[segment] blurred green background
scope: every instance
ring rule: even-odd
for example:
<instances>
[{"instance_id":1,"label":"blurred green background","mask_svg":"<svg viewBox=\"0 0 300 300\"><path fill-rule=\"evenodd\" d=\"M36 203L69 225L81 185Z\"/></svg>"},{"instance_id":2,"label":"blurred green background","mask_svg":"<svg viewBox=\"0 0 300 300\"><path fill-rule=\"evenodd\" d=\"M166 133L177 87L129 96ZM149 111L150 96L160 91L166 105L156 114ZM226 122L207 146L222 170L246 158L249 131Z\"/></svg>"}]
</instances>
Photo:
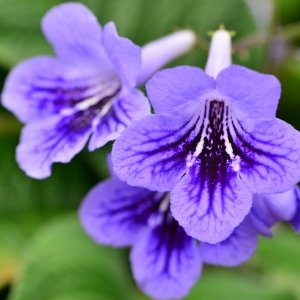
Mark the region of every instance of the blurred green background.
<instances>
[{"instance_id":1,"label":"blurred green background","mask_svg":"<svg viewBox=\"0 0 300 300\"><path fill-rule=\"evenodd\" d=\"M84 233L77 220L77 209L85 193L99 181L108 176L105 157L111 148L111 144L92 153L84 151L75 157L69 165L55 164L51 178L41 181L28 178L18 167L15 161L15 148L18 142L21 125L12 114L0 107L0 137L1 141L0 162L0 299L21 300L144 300L149 299L138 291L131 277L128 259L129 249L119 250L95 245ZM115 22L120 35L130 38L137 44L141 45L181 28L192 28L199 37L199 45L193 52L175 61L171 65L188 64L204 68L209 38L206 33L217 28L222 22L227 29L237 31L234 39L234 62L262 72L275 74L282 82L282 96L277 115L300 130L300 44L300 0L294 0L139 0L87 0L81 2L87 5L97 16L101 24L111 21ZM230 269L205 266L202 277L186 299L193 300L237 299L288 300L300 299L300 239L285 224L274 228L275 239L260 239L259 249L253 258L241 267ZM45 40L40 29L40 20L49 8L65 1L51 0L0 0L0 80L2 87L9 69L22 60L38 54L52 54L52 50Z\"/></svg>"}]
</instances>

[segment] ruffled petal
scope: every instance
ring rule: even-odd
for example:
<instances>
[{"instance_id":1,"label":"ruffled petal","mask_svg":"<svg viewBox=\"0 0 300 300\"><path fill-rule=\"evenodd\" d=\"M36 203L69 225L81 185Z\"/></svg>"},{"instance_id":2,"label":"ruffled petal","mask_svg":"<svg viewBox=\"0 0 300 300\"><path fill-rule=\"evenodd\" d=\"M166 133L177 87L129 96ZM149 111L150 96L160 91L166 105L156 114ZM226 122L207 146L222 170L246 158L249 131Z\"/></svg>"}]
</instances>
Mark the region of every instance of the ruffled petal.
<instances>
[{"instance_id":1,"label":"ruffled petal","mask_svg":"<svg viewBox=\"0 0 300 300\"><path fill-rule=\"evenodd\" d=\"M266 236L272 236L271 228L276 222L283 221L290 222L297 232L299 229L299 216L298 214L300 194L299 189L296 185L293 188L283 193L273 194L255 194L253 198L253 205L250 212L249 217L257 230L262 234Z\"/></svg>"},{"instance_id":2,"label":"ruffled petal","mask_svg":"<svg viewBox=\"0 0 300 300\"><path fill-rule=\"evenodd\" d=\"M50 117L46 119L30 123L24 127L21 136L21 141L17 148L17 160L21 169L23 169L28 176L40 179L50 176L52 163L57 162L67 163L83 148L87 141L91 132L91 124L86 119L84 113L76 113L78 114L63 117L57 116Z\"/></svg>"},{"instance_id":3,"label":"ruffled petal","mask_svg":"<svg viewBox=\"0 0 300 300\"><path fill-rule=\"evenodd\" d=\"M102 69L113 67L102 45L102 29L93 13L85 6L80 3L65 3L54 7L46 13L42 21L42 29L47 39L53 46L58 57L64 61L74 64L78 64L83 67L87 62L92 61L95 67L95 68L101 66Z\"/></svg>"},{"instance_id":4,"label":"ruffled petal","mask_svg":"<svg viewBox=\"0 0 300 300\"><path fill-rule=\"evenodd\" d=\"M200 163L192 166L186 174L171 191L171 210L174 217L189 235L203 242L214 244L224 240L232 233L235 227L239 225L248 213L252 204L252 194L243 183L240 179L237 173L228 168L215 169L213 164L209 170Z\"/></svg>"},{"instance_id":5,"label":"ruffled petal","mask_svg":"<svg viewBox=\"0 0 300 300\"><path fill-rule=\"evenodd\" d=\"M279 82L275 76L263 74L257 72L241 66L233 65L221 71L218 75L216 81L218 91L225 96L229 97L230 101L234 106L237 115L240 119L244 117L255 119L274 119L281 91L281 87Z\"/></svg>"},{"instance_id":6,"label":"ruffled petal","mask_svg":"<svg viewBox=\"0 0 300 300\"><path fill-rule=\"evenodd\" d=\"M200 252L199 248L195 240L188 236L174 219L168 224L166 224L152 228L148 228L139 238L133 247L131 255L131 260L134 277L141 289L151 297L155 299L164 300L169 300L182 299L189 291L192 286L196 283L199 278L202 268Z\"/></svg>"},{"instance_id":7,"label":"ruffled petal","mask_svg":"<svg viewBox=\"0 0 300 300\"><path fill-rule=\"evenodd\" d=\"M28 60L20 64L11 72L6 81L2 97L2 104L8 109L14 112L18 118L24 122L28 122L37 119L43 119L47 116L70 110L82 109L79 106L90 99L97 98L100 102L100 99L120 89L121 84L120 80L116 74L112 72L103 73L96 71L95 72L87 65L81 68L77 68L61 62L50 57L40 57Z\"/></svg>"},{"instance_id":8,"label":"ruffled petal","mask_svg":"<svg viewBox=\"0 0 300 300\"><path fill-rule=\"evenodd\" d=\"M258 236L257 232L254 228L249 218L246 217L244 221L238 226L228 238L223 241L219 243L215 244L201 243L201 253L204 263L215 265L219 265L227 267L233 267L241 264L247 261L254 253L257 247L258 243Z\"/></svg>"},{"instance_id":9,"label":"ruffled petal","mask_svg":"<svg viewBox=\"0 0 300 300\"><path fill-rule=\"evenodd\" d=\"M294 186L293 188L283 193L273 194L269 194L255 195L254 198L253 207L251 210L251 215L255 214L261 221L269 227L273 226L276 222L281 221L285 221L290 223L294 228L296 232L300 233L300 191L298 186Z\"/></svg>"},{"instance_id":10,"label":"ruffled petal","mask_svg":"<svg viewBox=\"0 0 300 300\"><path fill-rule=\"evenodd\" d=\"M137 82L137 78L139 74L141 65L141 52L140 48L128 39L123 37L118 36L114 22L109 22L111 23L106 24L103 31L103 43L107 53L109 56L117 71L130 87L134 87Z\"/></svg>"},{"instance_id":11,"label":"ruffled petal","mask_svg":"<svg viewBox=\"0 0 300 300\"><path fill-rule=\"evenodd\" d=\"M277 219L272 213L267 203L266 198L265 199L266 194L255 194L253 197L253 204L251 208L251 210L249 214L249 218L251 221L256 230L261 234L268 237L272 237L272 233L271 229L274 224L278 221Z\"/></svg>"},{"instance_id":12,"label":"ruffled petal","mask_svg":"<svg viewBox=\"0 0 300 300\"><path fill-rule=\"evenodd\" d=\"M278 221L290 221L294 216L296 212L297 204L297 193L298 189L299 188L295 187L283 193L273 194L265 194L264 197L267 204L271 212Z\"/></svg>"},{"instance_id":13,"label":"ruffled petal","mask_svg":"<svg viewBox=\"0 0 300 300\"><path fill-rule=\"evenodd\" d=\"M97 127L96 127L89 143L89 150L93 151L107 143L108 141L115 140L133 121L141 119L142 117L150 114L150 106L147 98L143 94L143 93L137 90L132 90L124 95L120 95L113 104L111 108L107 112L107 113L101 116L98 121Z\"/></svg>"},{"instance_id":14,"label":"ruffled petal","mask_svg":"<svg viewBox=\"0 0 300 300\"><path fill-rule=\"evenodd\" d=\"M151 103L154 109L157 114L181 115L186 114L190 116L194 114L200 102L199 96L205 97L205 94L211 92L215 89L215 80L211 77L205 74L205 72L199 68L187 66L180 66L172 69L168 69L158 72L150 79L146 85L147 93Z\"/></svg>"},{"instance_id":15,"label":"ruffled petal","mask_svg":"<svg viewBox=\"0 0 300 300\"><path fill-rule=\"evenodd\" d=\"M144 187L156 191L169 191L185 172L186 166L185 158L183 153L186 139L189 135L189 123L180 117L175 117L160 115L150 115L134 123L124 131L114 144L112 154L112 159L115 172L120 178L129 184Z\"/></svg>"},{"instance_id":16,"label":"ruffled petal","mask_svg":"<svg viewBox=\"0 0 300 300\"><path fill-rule=\"evenodd\" d=\"M150 215L157 212L159 207L160 201L164 196L162 193L152 192L143 188L133 187L128 185L117 178L113 177L95 186L87 195L81 205L79 214L81 222L85 230L97 243L115 246L130 246L135 240L141 230L147 225Z\"/></svg>"},{"instance_id":17,"label":"ruffled petal","mask_svg":"<svg viewBox=\"0 0 300 300\"><path fill-rule=\"evenodd\" d=\"M243 131L236 130L237 137L236 138L237 156L239 157L240 175L244 182L253 193L276 193L285 191L292 188L300 179L300 133L291 126L280 120L276 119L272 121L253 122L253 124L243 122Z\"/></svg>"}]
</instances>

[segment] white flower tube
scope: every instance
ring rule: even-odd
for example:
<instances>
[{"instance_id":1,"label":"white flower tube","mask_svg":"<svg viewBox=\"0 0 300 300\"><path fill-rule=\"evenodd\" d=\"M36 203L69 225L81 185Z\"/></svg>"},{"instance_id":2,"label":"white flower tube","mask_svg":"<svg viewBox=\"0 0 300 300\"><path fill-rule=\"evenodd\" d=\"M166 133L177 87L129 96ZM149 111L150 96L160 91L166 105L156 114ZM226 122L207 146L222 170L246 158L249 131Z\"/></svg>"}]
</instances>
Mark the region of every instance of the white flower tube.
<instances>
[{"instance_id":1,"label":"white flower tube","mask_svg":"<svg viewBox=\"0 0 300 300\"><path fill-rule=\"evenodd\" d=\"M154 41L147 44L142 47L142 60L141 71L137 81L137 86L145 83L154 73L173 60L190 51L195 46L196 42L196 36L194 32L190 30L182 30L166 36L160 39Z\"/></svg>"},{"instance_id":2,"label":"white flower tube","mask_svg":"<svg viewBox=\"0 0 300 300\"><path fill-rule=\"evenodd\" d=\"M223 28L221 28L214 32L212 36L207 63L205 68L205 72L210 76L216 78L219 72L232 64L231 57L231 33Z\"/></svg>"}]
</instances>

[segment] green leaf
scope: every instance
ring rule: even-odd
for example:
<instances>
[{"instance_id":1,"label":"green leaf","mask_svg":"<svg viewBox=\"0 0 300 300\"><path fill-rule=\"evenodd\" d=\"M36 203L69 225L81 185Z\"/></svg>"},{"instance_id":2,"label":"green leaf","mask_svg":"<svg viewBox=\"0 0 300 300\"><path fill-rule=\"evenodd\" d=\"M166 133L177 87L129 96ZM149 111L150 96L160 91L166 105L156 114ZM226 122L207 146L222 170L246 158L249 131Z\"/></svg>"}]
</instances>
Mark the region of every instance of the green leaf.
<instances>
[{"instance_id":1,"label":"green leaf","mask_svg":"<svg viewBox=\"0 0 300 300\"><path fill-rule=\"evenodd\" d=\"M278 20L281 25L285 24L289 24L300 20L300 10L299 1L297 0L273 0L276 4L276 14L278 18Z\"/></svg>"},{"instance_id":2,"label":"green leaf","mask_svg":"<svg viewBox=\"0 0 300 300\"><path fill-rule=\"evenodd\" d=\"M300 242L299 238L292 229L285 226L278 226L275 231L274 238L270 239L262 238L260 240L260 245L257 252L254 257L254 261L257 261L260 265L261 268L268 270L270 272L277 270L290 273L298 276L298 280L300 280L300 263L299 256Z\"/></svg>"},{"instance_id":3,"label":"green leaf","mask_svg":"<svg viewBox=\"0 0 300 300\"><path fill-rule=\"evenodd\" d=\"M176 29L189 27L195 30L197 34L208 41L207 31L217 29L222 22L228 29L237 31L236 39L256 31L253 19L246 5L243 0L222 0L222 6L219 0L161 0L157 1L151 0L87 0L81 2L90 7L99 18L101 25L113 20L116 24L120 34L130 38L137 44L141 45L170 33ZM63 1L51 0L47 1L31 0L1 0L0 23L1 36L0 41L0 64L8 68L24 59L35 55L52 53L51 48L42 35L39 25L42 17L50 7ZM194 64L203 67L207 56L199 52L195 52L190 55L177 61L176 63ZM250 56L242 62L246 65L256 67L259 57L258 52L252 51Z\"/></svg>"},{"instance_id":4,"label":"green leaf","mask_svg":"<svg viewBox=\"0 0 300 300\"><path fill-rule=\"evenodd\" d=\"M83 231L75 215L69 215L48 223L47 225L37 232L27 250L23 270L15 284L12 291L11 300L64 300L99 299L103 300L128 299L132 299L132 283L123 251L115 249L99 246L90 240Z\"/></svg>"},{"instance_id":5,"label":"green leaf","mask_svg":"<svg viewBox=\"0 0 300 300\"><path fill-rule=\"evenodd\" d=\"M37 227L45 221L41 214L36 214L32 213L30 214L19 215L12 217L7 217L1 216L0 219L0 289L7 285L9 285L14 278L22 262L22 251L28 240Z\"/></svg>"},{"instance_id":6,"label":"green leaf","mask_svg":"<svg viewBox=\"0 0 300 300\"><path fill-rule=\"evenodd\" d=\"M189 300L194 300L203 299L207 300L224 299L263 300L288 300L296 299L293 293L287 290L277 290L274 286L268 285L264 282L264 278L247 267L243 266L238 268L230 269L232 268L218 268L208 267L204 268L203 275L199 282L192 290L190 294L184 299Z\"/></svg>"},{"instance_id":7,"label":"green leaf","mask_svg":"<svg viewBox=\"0 0 300 300\"><path fill-rule=\"evenodd\" d=\"M300 105L298 90L300 83L300 60L296 55L292 55L285 60L277 71L276 74L282 85L282 93L277 115L280 118L287 121L293 125L296 129L300 130L300 121L299 117Z\"/></svg>"}]
</instances>

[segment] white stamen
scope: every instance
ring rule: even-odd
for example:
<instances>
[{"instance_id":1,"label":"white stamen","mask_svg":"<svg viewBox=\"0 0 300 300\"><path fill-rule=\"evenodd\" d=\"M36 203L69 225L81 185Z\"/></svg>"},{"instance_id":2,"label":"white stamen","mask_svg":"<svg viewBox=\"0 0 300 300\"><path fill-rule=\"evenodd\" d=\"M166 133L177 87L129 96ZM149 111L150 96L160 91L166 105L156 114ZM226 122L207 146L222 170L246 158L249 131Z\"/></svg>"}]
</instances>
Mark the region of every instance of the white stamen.
<instances>
[{"instance_id":1,"label":"white stamen","mask_svg":"<svg viewBox=\"0 0 300 300\"><path fill-rule=\"evenodd\" d=\"M100 96L96 95L94 96L93 96L82 101L76 104L75 107L77 110L81 111L85 110L94 105L98 103L99 101L99 97Z\"/></svg>"},{"instance_id":2,"label":"white stamen","mask_svg":"<svg viewBox=\"0 0 300 300\"><path fill-rule=\"evenodd\" d=\"M234 157L233 149L231 143L229 141L228 136L226 130L224 133L225 149L226 153L228 154L231 159L235 158ZM224 127L224 124L223 125Z\"/></svg>"},{"instance_id":3,"label":"white stamen","mask_svg":"<svg viewBox=\"0 0 300 300\"><path fill-rule=\"evenodd\" d=\"M100 114L103 116L106 115L109 110L113 104L116 98L117 97L113 97L107 104L105 104L101 110Z\"/></svg>"},{"instance_id":4,"label":"white stamen","mask_svg":"<svg viewBox=\"0 0 300 300\"><path fill-rule=\"evenodd\" d=\"M167 211L168 207L169 209L170 201L170 195L171 194L167 193L163 200L161 202L159 208L160 211L163 212Z\"/></svg>"},{"instance_id":5,"label":"white stamen","mask_svg":"<svg viewBox=\"0 0 300 300\"><path fill-rule=\"evenodd\" d=\"M231 58L231 36L230 32L224 29L219 29L213 33L207 63L205 68L205 72L212 77L216 78L219 72L225 68L229 67L232 63Z\"/></svg>"},{"instance_id":6,"label":"white stamen","mask_svg":"<svg viewBox=\"0 0 300 300\"><path fill-rule=\"evenodd\" d=\"M97 91L93 91L91 88L91 91L94 95L79 102L73 107L79 111L83 111L96 104L104 98L114 94L117 91L121 84L119 78L117 77L113 77L109 78L109 77L101 82L100 81L97 87Z\"/></svg>"},{"instance_id":7,"label":"white stamen","mask_svg":"<svg viewBox=\"0 0 300 300\"><path fill-rule=\"evenodd\" d=\"M239 156L237 156L232 160L231 164L231 168L232 166L233 171L238 172L240 171L240 162L241 160Z\"/></svg>"}]
</instances>

